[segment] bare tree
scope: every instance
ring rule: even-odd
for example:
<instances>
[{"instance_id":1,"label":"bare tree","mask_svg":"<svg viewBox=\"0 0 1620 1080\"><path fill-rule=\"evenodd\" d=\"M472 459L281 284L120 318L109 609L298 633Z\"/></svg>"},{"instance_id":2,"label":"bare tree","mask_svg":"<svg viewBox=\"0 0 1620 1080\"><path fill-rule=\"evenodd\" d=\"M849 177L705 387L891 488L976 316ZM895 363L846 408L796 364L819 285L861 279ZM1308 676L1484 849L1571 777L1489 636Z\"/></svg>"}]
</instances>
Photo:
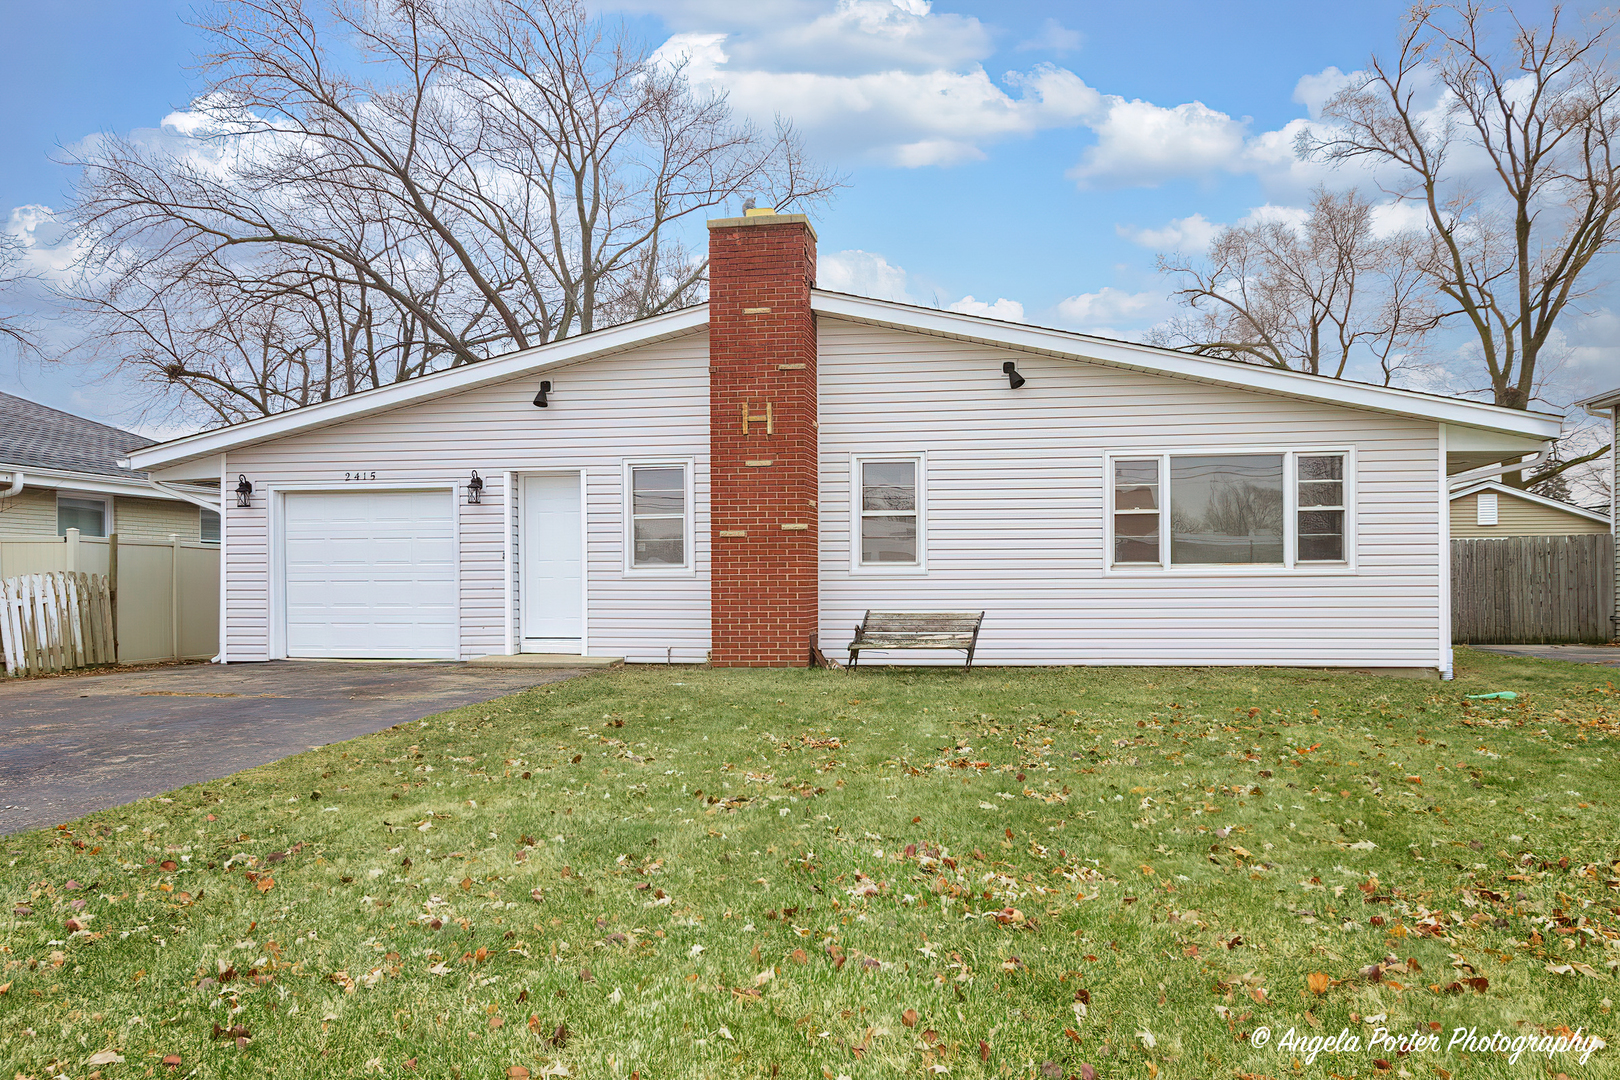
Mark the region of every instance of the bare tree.
<instances>
[{"instance_id":1,"label":"bare tree","mask_svg":"<svg viewBox=\"0 0 1620 1080\"><path fill-rule=\"evenodd\" d=\"M15 296L21 285L33 276L26 271L24 250L21 243L12 237L0 235L0 298ZM33 329L28 315L15 309L11 311L0 312L0 341L7 342L21 350L29 350L36 346Z\"/></svg>"},{"instance_id":2,"label":"bare tree","mask_svg":"<svg viewBox=\"0 0 1620 1080\"><path fill-rule=\"evenodd\" d=\"M1274 220L1225 227L1213 240L1206 258L1197 261L1177 253L1158 256L1159 270L1175 275L1182 284L1176 293L1193 311L1157 334L1157 343L1275 367L1343 378L1355 358L1377 360L1387 386L1415 347L1440 319L1420 263L1427 244L1408 231L1381 238L1375 234L1372 204L1355 191L1341 195L1317 189L1303 224Z\"/></svg>"},{"instance_id":3,"label":"bare tree","mask_svg":"<svg viewBox=\"0 0 1620 1080\"><path fill-rule=\"evenodd\" d=\"M764 133L735 118L724 97L699 97L687 84L680 64L657 64L623 32L591 18L579 0L332 0L239 0L216 8L199 24L216 45L203 62L209 86L192 108L202 134L160 146L109 138L82 159L83 181L74 214L92 247L76 299L92 317L91 346L202 405L211 421L265 414L685 306L701 298L707 267L677 241L682 224L747 193L784 208L826 197L839 181L810 164L790 126Z\"/></svg>"},{"instance_id":4,"label":"bare tree","mask_svg":"<svg viewBox=\"0 0 1620 1080\"><path fill-rule=\"evenodd\" d=\"M1434 247L1427 269L1434 283L1476 339L1495 404L1527 409L1538 390L1538 365L1559 321L1595 284L1590 270L1620 239L1620 176L1614 156L1620 86L1606 54L1612 15L1566 32L1560 9L1554 6L1545 28L1527 25L1509 8L1487 8L1472 1L1456 5L1421 4L1412 10L1394 60L1372 59L1366 72L1327 101L1322 114L1327 126L1302 132L1296 147L1302 157L1373 165L1398 197L1423 207Z\"/></svg>"}]
</instances>

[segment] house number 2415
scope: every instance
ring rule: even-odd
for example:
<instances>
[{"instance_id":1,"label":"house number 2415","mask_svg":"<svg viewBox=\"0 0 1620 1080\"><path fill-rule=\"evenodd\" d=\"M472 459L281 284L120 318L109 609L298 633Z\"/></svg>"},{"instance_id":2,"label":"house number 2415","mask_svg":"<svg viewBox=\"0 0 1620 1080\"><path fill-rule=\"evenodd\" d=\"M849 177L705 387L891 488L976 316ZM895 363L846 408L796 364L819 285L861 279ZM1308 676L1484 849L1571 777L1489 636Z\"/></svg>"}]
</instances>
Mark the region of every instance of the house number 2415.
<instances>
[{"instance_id":1,"label":"house number 2415","mask_svg":"<svg viewBox=\"0 0 1620 1080\"><path fill-rule=\"evenodd\" d=\"M377 471L363 471L345 472L343 475L345 481L354 481L377 480Z\"/></svg>"}]
</instances>

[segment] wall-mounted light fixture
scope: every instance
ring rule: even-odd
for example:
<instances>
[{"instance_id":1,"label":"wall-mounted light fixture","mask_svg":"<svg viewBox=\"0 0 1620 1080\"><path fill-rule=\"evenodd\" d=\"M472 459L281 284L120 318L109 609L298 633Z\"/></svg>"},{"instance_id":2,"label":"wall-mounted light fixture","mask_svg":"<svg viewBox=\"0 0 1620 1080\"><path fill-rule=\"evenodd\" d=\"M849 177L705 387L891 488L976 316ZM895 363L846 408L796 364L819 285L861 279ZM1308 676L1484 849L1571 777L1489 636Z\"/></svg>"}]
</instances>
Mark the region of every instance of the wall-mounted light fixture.
<instances>
[{"instance_id":1,"label":"wall-mounted light fixture","mask_svg":"<svg viewBox=\"0 0 1620 1080\"><path fill-rule=\"evenodd\" d=\"M1017 372L1015 362L1013 361L1005 361L1002 367L1002 372L1008 376L1010 389L1016 390L1024 386L1027 380Z\"/></svg>"},{"instance_id":2,"label":"wall-mounted light fixture","mask_svg":"<svg viewBox=\"0 0 1620 1080\"><path fill-rule=\"evenodd\" d=\"M239 481L234 490L237 498L236 505L240 508L250 508L253 486L247 479L244 474L239 474Z\"/></svg>"},{"instance_id":3,"label":"wall-mounted light fixture","mask_svg":"<svg viewBox=\"0 0 1620 1080\"><path fill-rule=\"evenodd\" d=\"M467 504L476 505L481 503L481 495L484 488L484 481L474 469L466 486L467 494Z\"/></svg>"},{"instance_id":4,"label":"wall-mounted light fixture","mask_svg":"<svg viewBox=\"0 0 1620 1080\"><path fill-rule=\"evenodd\" d=\"M552 389L552 384L550 380L540 382L538 391L532 402L534 406L542 408L548 407L548 395Z\"/></svg>"}]
</instances>

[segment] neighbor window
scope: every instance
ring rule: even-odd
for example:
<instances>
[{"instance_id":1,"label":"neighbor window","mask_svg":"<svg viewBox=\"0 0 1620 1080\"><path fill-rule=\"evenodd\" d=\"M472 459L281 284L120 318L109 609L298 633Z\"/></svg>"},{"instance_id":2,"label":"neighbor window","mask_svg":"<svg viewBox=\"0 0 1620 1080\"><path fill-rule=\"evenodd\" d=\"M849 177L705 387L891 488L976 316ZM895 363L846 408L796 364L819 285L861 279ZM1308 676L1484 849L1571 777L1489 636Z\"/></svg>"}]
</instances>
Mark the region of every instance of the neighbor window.
<instances>
[{"instance_id":1,"label":"neighbor window","mask_svg":"<svg viewBox=\"0 0 1620 1080\"><path fill-rule=\"evenodd\" d=\"M639 569L679 569L687 566L687 513L686 466L678 464L629 466L631 567Z\"/></svg>"},{"instance_id":2,"label":"neighbor window","mask_svg":"<svg viewBox=\"0 0 1620 1080\"><path fill-rule=\"evenodd\" d=\"M200 542L218 544L221 540L221 526L219 512L200 508Z\"/></svg>"},{"instance_id":3,"label":"neighbor window","mask_svg":"<svg viewBox=\"0 0 1620 1080\"><path fill-rule=\"evenodd\" d=\"M1499 521L1499 502L1497 493L1483 492L1476 495L1476 525L1481 526L1496 526Z\"/></svg>"},{"instance_id":4,"label":"neighbor window","mask_svg":"<svg viewBox=\"0 0 1620 1080\"><path fill-rule=\"evenodd\" d=\"M1346 456L1342 453L1277 453L1125 456L1112 460L1111 555L1115 566L1291 566L1297 564L1344 564L1347 560L1347 519Z\"/></svg>"},{"instance_id":5,"label":"neighbor window","mask_svg":"<svg viewBox=\"0 0 1620 1080\"><path fill-rule=\"evenodd\" d=\"M82 536L103 537L107 534L107 501L102 499L64 496L59 495L57 501L58 535L65 536L69 529L77 529Z\"/></svg>"},{"instance_id":6,"label":"neighbor window","mask_svg":"<svg viewBox=\"0 0 1620 1080\"><path fill-rule=\"evenodd\" d=\"M919 504L918 489L919 460L915 459L895 460L862 460L858 462L859 492L859 561L862 566L900 565L920 566Z\"/></svg>"}]
</instances>

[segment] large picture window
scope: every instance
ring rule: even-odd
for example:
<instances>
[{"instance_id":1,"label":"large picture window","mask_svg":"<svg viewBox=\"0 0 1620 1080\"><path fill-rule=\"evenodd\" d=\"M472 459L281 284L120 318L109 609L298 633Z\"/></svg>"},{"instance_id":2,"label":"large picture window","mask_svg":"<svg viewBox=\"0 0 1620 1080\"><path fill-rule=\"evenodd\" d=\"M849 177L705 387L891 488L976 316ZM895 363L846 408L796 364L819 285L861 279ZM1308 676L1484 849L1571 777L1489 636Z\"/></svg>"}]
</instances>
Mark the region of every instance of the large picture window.
<instances>
[{"instance_id":1,"label":"large picture window","mask_svg":"<svg viewBox=\"0 0 1620 1080\"><path fill-rule=\"evenodd\" d=\"M640 570L677 570L689 567L689 550L687 468L683 463L628 465L630 568Z\"/></svg>"},{"instance_id":2,"label":"large picture window","mask_svg":"<svg viewBox=\"0 0 1620 1080\"><path fill-rule=\"evenodd\" d=\"M1112 565L1119 567L1296 566L1347 566L1349 505L1345 451L1120 456L1110 460Z\"/></svg>"}]
</instances>

